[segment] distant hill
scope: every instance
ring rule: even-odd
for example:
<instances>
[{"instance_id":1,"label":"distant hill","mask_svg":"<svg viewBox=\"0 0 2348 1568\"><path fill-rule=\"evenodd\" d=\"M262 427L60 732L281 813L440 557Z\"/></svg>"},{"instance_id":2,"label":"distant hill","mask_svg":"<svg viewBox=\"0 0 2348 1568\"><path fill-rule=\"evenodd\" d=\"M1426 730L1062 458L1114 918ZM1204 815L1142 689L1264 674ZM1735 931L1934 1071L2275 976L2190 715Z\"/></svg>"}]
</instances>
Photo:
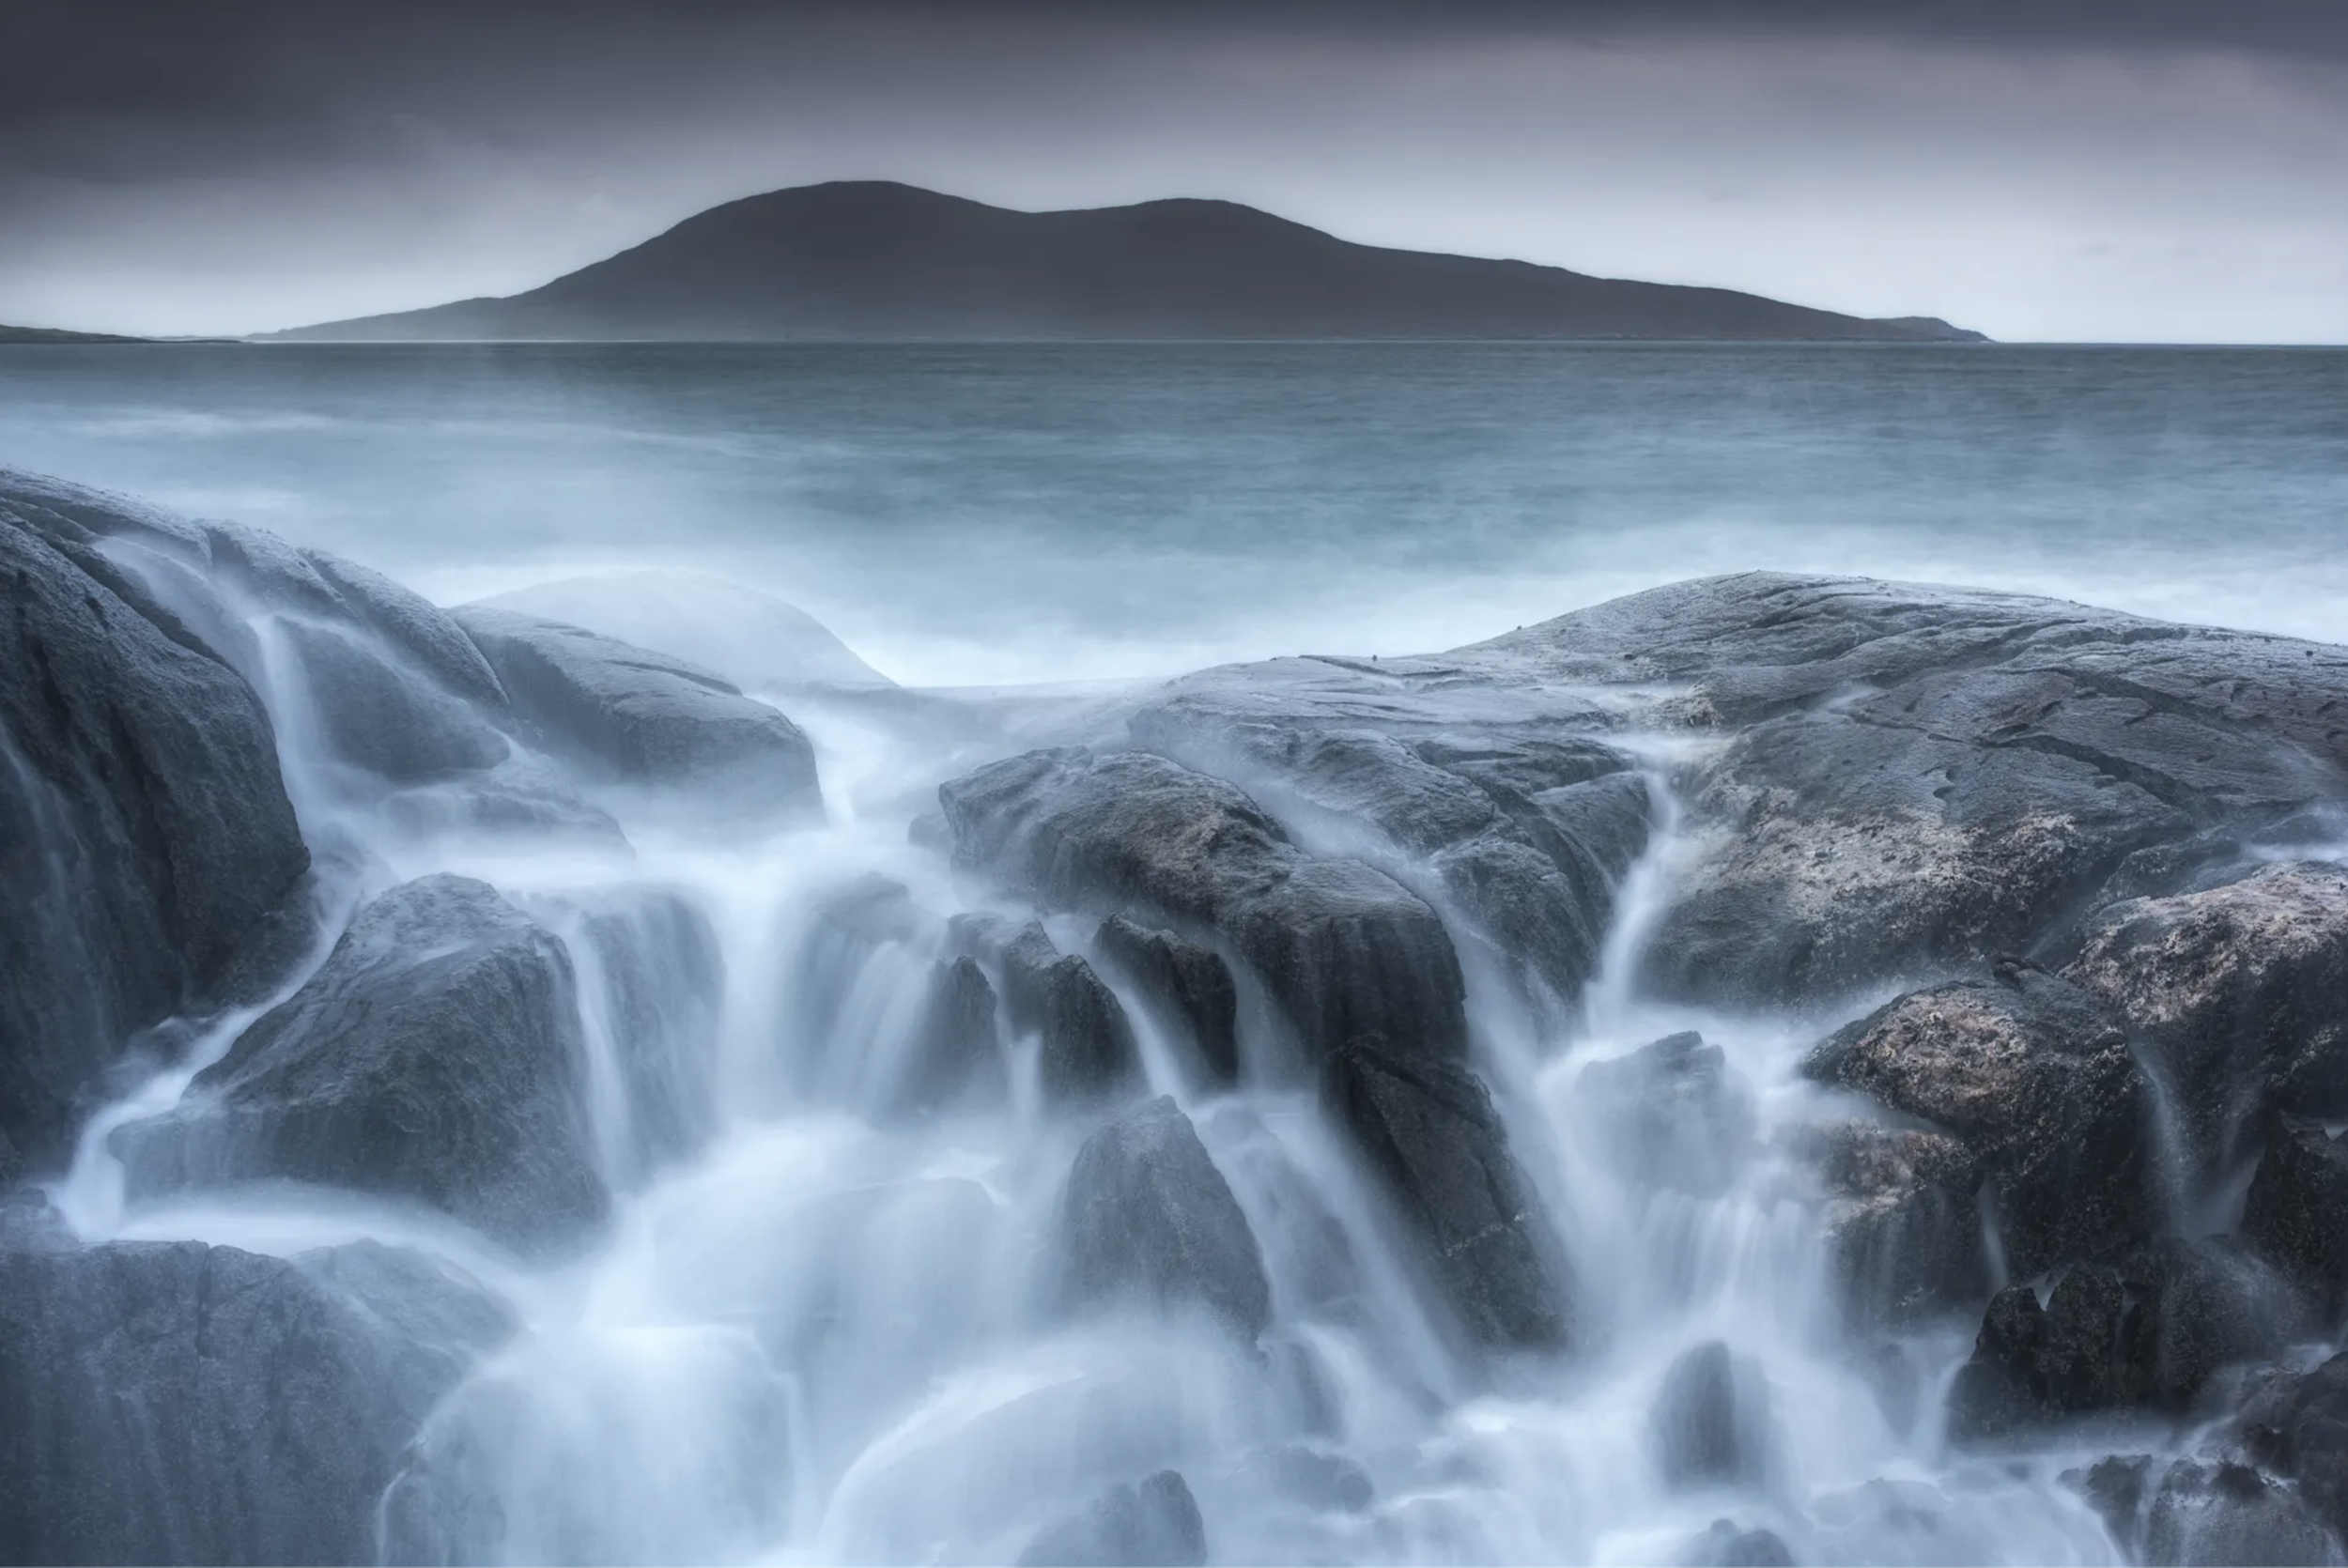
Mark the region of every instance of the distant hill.
<instances>
[{"instance_id":1,"label":"distant hill","mask_svg":"<svg viewBox=\"0 0 2348 1568\"><path fill-rule=\"evenodd\" d=\"M22 327L0 325L0 345L50 344L131 344L151 341L144 338L72 331L55 329Z\"/></svg>"},{"instance_id":2,"label":"distant hill","mask_svg":"<svg viewBox=\"0 0 2348 1568\"><path fill-rule=\"evenodd\" d=\"M1728 290L1594 278L1553 267L1363 246L1236 203L1180 198L1097 209L1022 213L892 182L835 182L757 195L709 209L638 246L523 294L313 326L270 336L319 340L716 340L1645 339L1977 341L1981 336L1931 317L1860 318Z\"/></svg>"}]
</instances>

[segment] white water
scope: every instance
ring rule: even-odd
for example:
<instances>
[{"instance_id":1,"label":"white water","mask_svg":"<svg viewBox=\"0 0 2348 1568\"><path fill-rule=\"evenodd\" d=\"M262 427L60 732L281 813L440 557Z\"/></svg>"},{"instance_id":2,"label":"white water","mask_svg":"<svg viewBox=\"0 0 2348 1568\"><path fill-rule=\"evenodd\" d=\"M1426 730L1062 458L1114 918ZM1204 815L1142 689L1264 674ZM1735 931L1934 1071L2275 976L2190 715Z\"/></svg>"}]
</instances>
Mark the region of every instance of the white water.
<instances>
[{"instance_id":1,"label":"white water","mask_svg":"<svg viewBox=\"0 0 2348 1568\"><path fill-rule=\"evenodd\" d=\"M826 897L863 873L892 877L938 917L985 899L906 832L934 783L980 759L877 715L803 708L830 796L832 826L758 838L615 797L631 845L422 834L385 807L376 785L321 756L304 684L265 607L245 605L254 676L276 715L288 779L337 918L380 887L437 869L483 876L566 937L580 974L593 1115L617 1215L601 1243L555 1268L529 1268L440 1218L348 1195L284 1189L127 1207L106 1132L169 1107L258 1009L219 1019L178 1064L97 1116L55 1199L85 1238L188 1237L280 1253L369 1235L441 1253L512 1300L526 1328L437 1412L422 1439L446 1515L496 1521L465 1545L509 1560L1000 1561L1107 1484L1174 1467L1189 1480L1217 1560L1665 1562L1716 1518L1777 1530L1802 1562L2117 1561L2105 1530L2055 1475L2111 1447L1968 1459L1949 1453L1939 1407L1971 1333L1960 1324L1881 1347L1846 1335L1829 1287L1815 1194L1787 1139L1828 1108L1794 1073L1817 1022L1691 1014L1644 1001L1628 983L1638 943L1683 850L1671 820L1628 881L1605 966L1576 1030L1547 1034L1484 976L1470 993L1480 1058L1579 1280L1580 1344L1571 1355L1480 1372L1443 1340L1385 1218L1305 1088L1275 1082L1209 1099L1146 1039L1153 1088L1182 1099L1261 1242L1276 1319L1258 1353L1190 1322L1063 1320L1046 1304L1055 1210L1084 1127L1043 1115L1023 1057L1007 1111L915 1122L883 1115L939 939L935 922L869 951L842 943L820 917ZM722 960L719 991L665 1034L675 1073L704 1094L716 1129L691 1158L663 1165L644 1160L596 954L579 934L582 902L641 886L673 891L709 921ZM1642 1180L1610 1142L1579 1084L1582 1068L1691 1026L1722 1048L1754 1106L1753 1139L1713 1151L1725 1180L1703 1196ZM1764 1474L1734 1491L1673 1490L1651 1429L1660 1386L1679 1355L1722 1340L1763 1385ZM1370 1498L1299 1479L1332 1457L1360 1468ZM1244 1021L1243 1053L1259 1069L1269 1052Z\"/></svg>"}]
</instances>

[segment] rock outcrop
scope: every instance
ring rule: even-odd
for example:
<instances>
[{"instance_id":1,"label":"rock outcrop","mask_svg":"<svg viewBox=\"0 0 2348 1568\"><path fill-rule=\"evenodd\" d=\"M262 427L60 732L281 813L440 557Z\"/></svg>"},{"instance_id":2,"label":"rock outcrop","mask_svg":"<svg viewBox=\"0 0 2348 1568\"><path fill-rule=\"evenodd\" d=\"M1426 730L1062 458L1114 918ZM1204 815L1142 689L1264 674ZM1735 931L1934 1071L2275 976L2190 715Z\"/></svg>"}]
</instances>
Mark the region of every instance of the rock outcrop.
<instances>
[{"instance_id":1,"label":"rock outcrop","mask_svg":"<svg viewBox=\"0 0 2348 1568\"><path fill-rule=\"evenodd\" d=\"M608 1204L586 1122L575 976L566 951L550 933L478 881L440 874L395 887L362 908L324 965L291 998L253 1023L222 1059L197 1076L180 1108L154 1121L129 1124L113 1135L134 1193L277 1178L319 1183L412 1200L445 1212L501 1242L532 1253L574 1243L603 1219Z\"/></svg>"},{"instance_id":2,"label":"rock outcrop","mask_svg":"<svg viewBox=\"0 0 2348 1568\"><path fill-rule=\"evenodd\" d=\"M1063 1296L1075 1305L1136 1303L1161 1311L1198 1310L1250 1343L1270 1325L1272 1304L1261 1254L1247 1220L1190 1122L1170 1097L1162 1097L1095 1131L1079 1151L1062 1201Z\"/></svg>"},{"instance_id":3,"label":"rock outcrop","mask_svg":"<svg viewBox=\"0 0 2348 1568\"><path fill-rule=\"evenodd\" d=\"M608 783L691 792L723 800L728 806L780 821L821 821L823 808L811 745L795 724L777 710L746 697L721 677L668 655L654 653L571 626L507 611L472 607L453 614L495 669L524 733L533 744Z\"/></svg>"},{"instance_id":4,"label":"rock outcrop","mask_svg":"<svg viewBox=\"0 0 2348 1568\"><path fill-rule=\"evenodd\" d=\"M378 1561L378 1504L435 1402L515 1329L510 1313L471 1281L421 1255L364 1242L283 1259L195 1243L115 1243L86 1250L56 1242L0 1250L0 1539L10 1560L47 1562L250 1562L365 1563Z\"/></svg>"},{"instance_id":5,"label":"rock outcrop","mask_svg":"<svg viewBox=\"0 0 2348 1568\"><path fill-rule=\"evenodd\" d=\"M2268 1118L2265 1145L2246 1197L2241 1231L2248 1243L2306 1292L2327 1325L2348 1308L2348 1135L2327 1133L2320 1124L2277 1113Z\"/></svg>"},{"instance_id":6,"label":"rock outcrop","mask_svg":"<svg viewBox=\"0 0 2348 1568\"><path fill-rule=\"evenodd\" d=\"M1827 1192L1826 1229L1835 1277L1846 1313L1855 1326L1882 1327L1927 1319L1979 1301L1990 1280L1977 1197L1982 1178L1981 1160L1963 1141L1948 1133L1894 1129L1855 1120L1824 1129L1814 1153Z\"/></svg>"},{"instance_id":7,"label":"rock outcrop","mask_svg":"<svg viewBox=\"0 0 2348 1568\"><path fill-rule=\"evenodd\" d=\"M1986 982L1958 982L1909 993L1839 1031L1816 1048L1803 1068L1813 1079L1869 1094L1896 1111L1934 1123L1963 1142L1981 1161L2008 1261L2016 1274L2031 1274L2077 1256L2112 1253L2151 1233L2146 1092L2123 1028L2094 997L2027 962L2008 961Z\"/></svg>"},{"instance_id":8,"label":"rock outcrop","mask_svg":"<svg viewBox=\"0 0 2348 1568\"><path fill-rule=\"evenodd\" d=\"M273 727L255 692L223 656L108 561L86 528L8 481L0 488L0 1130L37 1166L56 1161L101 1077L138 1031L220 998L243 950L270 941L273 925L307 922L297 890L310 861L279 774Z\"/></svg>"}]
</instances>

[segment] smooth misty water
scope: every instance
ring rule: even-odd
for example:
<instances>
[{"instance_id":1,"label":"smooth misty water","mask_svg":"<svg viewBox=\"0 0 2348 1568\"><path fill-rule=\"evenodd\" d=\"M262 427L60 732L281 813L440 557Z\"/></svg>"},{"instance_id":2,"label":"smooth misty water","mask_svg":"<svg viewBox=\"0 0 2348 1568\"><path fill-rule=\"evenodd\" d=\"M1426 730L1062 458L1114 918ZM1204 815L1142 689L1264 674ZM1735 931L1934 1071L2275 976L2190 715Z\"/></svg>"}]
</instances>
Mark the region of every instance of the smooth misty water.
<instances>
[{"instance_id":1,"label":"smooth misty water","mask_svg":"<svg viewBox=\"0 0 2348 1568\"><path fill-rule=\"evenodd\" d=\"M1170 673L1217 661L1305 651L1397 653L1450 647L1630 590L1703 573L1760 567L1850 572L2039 591L2166 617L2348 639L2348 350L1868 346L1297 345L1000 346L204 346L0 349L0 462L110 484L201 515L235 517L367 561L442 600L465 598L599 562L707 567L801 604L891 676L922 684Z\"/></svg>"},{"instance_id":2,"label":"smooth misty water","mask_svg":"<svg viewBox=\"0 0 2348 1568\"><path fill-rule=\"evenodd\" d=\"M1260 1356L1182 1322L1065 1322L1042 1305L1054 1209L1082 1129L1045 1117L1026 1077L1003 1113L911 1126L881 1115L936 934L850 953L824 937L818 911L843 881L878 870L942 915L986 899L906 833L937 779L981 760L921 711L785 701L816 739L832 825L767 837L663 819L617 798L632 856L533 839L420 837L383 808L379 788L319 754L305 678L265 604L244 604L293 794L337 911L398 880L444 869L484 876L563 932L585 898L646 884L681 891L718 933L724 981L708 1012L675 1021L681 1070L706 1074L724 1115L708 1150L681 1167L641 1170L588 946L578 942L597 1136L622 1203L609 1239L571 1264L534 1270L430 1218L332 1193L274 1191L126 1207L104 1130L167 1107L244 1017L96 1121L58 1197L84 1236L193 1237L279 1252L369 1234L442 1251L515 1301L528 1329L436 1414L424 1446L500 1519L495 1554L530 1560L998 1561L1107 1483L1178 1467L1199 1497L1217 1560L1665 1561L1715 1518L1777 1529L1809 1562L2114 1561L2113 1544L2058 1473L2100 1453L2179 1442L2148 1431L1985 1457L1949 1450L1940 1409L1969 1324L1882 1341L1847 1332L1830 1295L1814 1188L1788 1142L1827 1106L1793 1071L1817 1021L1692 1015L1639 997L1623 977L1682 850L1668 825L1634 872L1585 1021L1559 1034L1472 977L1476 1053L1581 1282L1582 1346L1482 1378L1431 1325L1388 1223L1300 1084L1206 1094L1146 1038L1154 1084L1182 1100L1263 1243L1276 1318ZM890 673L946 682L1118 675L1314 645L1365 651L1440 646L1694 570L1793 565L2017 584L2184 616L2348 637L2348 354L2276 352L1324 346L1035 349L212 349L0 352L0 459L262 525L388 569L445 598L617 562L696 565L747 578L805 604ZM1579 1088L1581 1068L1691 1025L1725 1049L1760 1129L1703 1192L1638 1176ZM1738 1487L1675 1492L1658 1471L1651 1412L1674 1359L1716 1338L1749 1357L1767 1383L1766 1473ZM1336 1458L1360 1468L1371 1497L1305 1483ZM1672 752L1652 741L1658 797Z\"/></svg>"}]
</instances>

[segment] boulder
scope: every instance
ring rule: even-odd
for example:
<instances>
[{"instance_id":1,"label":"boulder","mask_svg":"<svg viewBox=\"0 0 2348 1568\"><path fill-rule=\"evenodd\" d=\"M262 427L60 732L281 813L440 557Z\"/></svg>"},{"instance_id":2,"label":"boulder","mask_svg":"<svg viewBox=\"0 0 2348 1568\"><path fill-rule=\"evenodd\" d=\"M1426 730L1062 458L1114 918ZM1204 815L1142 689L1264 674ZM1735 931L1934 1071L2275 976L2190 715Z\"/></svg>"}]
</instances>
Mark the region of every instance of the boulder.
<instances>
[{"instance_id":1,"label":"boulder","mask_svg":"<svg viewBox=\"0 0 2348 1568\"><path fill-rule=\"evenodd\" d=\"M253 689L214 650L113 572L69 521L35 518L0 484L0 1129L37 1168L60 1161L100 1078L140 1029L222 1000L243 951L274 942L273 927L308 918L298 893L309 858L280 776L272 725Z\"/></svg>"},{"instance_id":2,"label":"boulder","mask_svg":"<svg viewBox=\"0 0 2348 1568\"><path fill-rule=\"evenodd\" d=\"M1588 1130L1606 1146L1615 1166L1644 1184L1707 1196L1722 1192L1741 1167L1755 1137L1755 1115L1750 1089L1728 1070L1722 1051L1691 1031L1670 1036L1619 1058L1587 1064L1575 1084Z\"/></svg>"},{"instance_id":3,"label":"boulder","mask_svg":"<svg viewBox=\"0 0 2348 1568\"><path fill-rule=\"evenodd\" d=\"M2010 1267L2017 1276L2036 1273L2073 1257L2117 1252L2150 1233L2151 1217L2144 1147L2148 1093L2123 1030L2100 1002L2069 983L2017 960L1998 964L1991 981L1951 983L1906 994L1836 1033L1815 1048L1803 1068L1813 1079L1857 1091L1950 1131L1980 1158Z\"/></svg>"},{"instance_id":4,"label":"boulder","mask_svg":"<svg viewBox=\"0 0 2348 1568\"><path fill-rule=\"evenodd\" d=\"M1194 1050L1211 1083L1228 1086L1237 1084L1240 1070L1235 983L1227 962L1213 949L1172 932L1147 929L1117 915L1103 922L1094 938L1094 952L1102 963L1135 991L1151 1010Z\"/></svg>"},{"instance_id":5,"label":"boulder","mask_svg":"<svg viewBox=\"0 0 2348 1568\"><path fill-rule=\"evenodd\" d=\"M2083 1262L2066 1271L2042 1312L2030 1286L2014 1285L1992 1299L1971 1358L1950 1397L1952 1432L1958 1437L1995 1437L2070 1416L2140 1409L2179 1415L2191 1409L2223 1369L2278 1352L2298 1327L2289 1298L2267 1274L2225 1240L2188 1242L2168 1240L2139 1250L2116 1264Z\"/></svg>"},{"instance_id":6,"label":"boulder","mask_svg":"<svg viewBox=\"0 0 2348 1568\"><path fill-rule=\"evenodd\" d=\"M1272 1303L1260 1252L1244 1215L1186 1116L1169 1097L1161 1097L1098 1130L1081 1147L1062 1204L1063 1297L1077 1306L1133 1300L1157 1310L1198 1309L1251 1343L1269 1326Z\"/></svg>"},{"instance_id":7,"label":"boulder","mask_svg":"<svg viewBox=\"0 0 2348 1568\"><path fill-rule=\"evenodd\" d=\"M1382 1033L1398 1050L1456 1059L1465 1052L1464 988L1456 955L1433 910L1384 875L1354 860L1314 860L1293 845L1280 827L1234 787L1144 752L1037 751L988 766L941 787L940 797L962 866L993 874L1048 905L1151 918L1215 940L1251 967L1312 1061L1322 1061L1357 1035Z\"/></svg>"},{"instance_id":8,"label":"boulder","mask_svg":"<svg viewBox=\"0 0 2348 1568\"><path fill-rule=\"evenodd\" d=\"M1981 1299L1990 1279L1977 1199L1981 1179L1980 1161L1964 1142L1946 1133L1894 1129L1856 1121L1833 1125L1817 1137L1815 1155L1827 1192L1825 1227L1834 1274L1846 1314L1856 1327L1895 1327L1926 1319Z\"/></svg>"},{"instance_id":9,"label":"boulder","mask_svg":"<svg viewBox=\"0 0 2348 1568\"><path fill-rule=\"evenodd\" d=\"M2265 1145L2248 1192L2241 1228L2247 1242L2308 1292L2329 1322L2348 1307L2348 1137L2327 1134L2321 1124L2277 1113L2267 1117Z\"/></svg>"},{"instance_id":10,"label":"boulder","mask_svg":"<svg viewBox=\"0 0 2348 1568\"><path fill-rule=\"evenodd\" d=\"M1375 1181L1396 1207L1428 1272L1469 1339L1486 1348L1537 1350L1562 1347L1570 1337L1569 1283L1542 1213L1511 1153L1489 1092L1471 1071L1455 1062L1398 1054L1375 1037L1364 1037L1333 1054L1323 1068L1321 1095L1323 1111L1350 1136Z\"/></svg>"},{"instance_id":11,"label":"boulder","mask_svg":"<svg viewBox=\"0 0 2348 1568\"><path fill-rule=\"evenodd\" d=\"M1040 1080L1047 1103L1077 1105L1111 1100L1137 1092L1147 1084L1134 1032L1120 1002L1081 956L1068 955L1057 959L1043 973L1041 1026Z\"/></svg>"},{"instance_id":12,"label":"boulder","mask_svg":"<svg viewBox=\"0 0 2348 1568\"><path fill-rule=\"evenodd\" d=\"M1792 1568L1794 1560L1782 1537L1766 1529L1742 1530L1728 1519L1716 1519L1705 1531L1688 1544L1678 1560L1686 1568Z\"/></svg>"},{"instance_id":13,"label":"boulder","mask_svg":"<svg viewBox=\"0 0 2348 1568\"><path fill-rule=\"evenodd\" d=\"M1666 1484L1676 1489L1716 1486L1755 1486L1767 1480L1775 1441L1768 1382L1757 1366L1717 1341L1696 1346L1677 1359L1664 1376L1654 1410L1652 1435L1658 1468Z\"/></svg>"},{"instance_id":14,"label":"boulder","mask_svg":"<svg viewBox=\"0 0 2348 1568\"><path fill-rule=\"evenodd\" d=\"M288 618L281 622L283 638L300 664L310 695L309 717L327 754L398 784L413 784L491 768L508 757L512 746L477 707L436 683L393 650L346 627Z\"/></svg>"},{"instance_id":15,"label":"boulder","mask_svg":"<svg viewBox=\"0 0 2348 1568\"><path fill-rule=\"evenodd\" d=\"M1202 1518L1196 1501L1181 1473L1169 1470L1152 1475L1138 1484L1119 1483L1082 1512L1044 1529L1017 1558L1020 1568L1197 1568L1206 1562L1208 1551Z\"/></svg>"},{"instance_id":16,"label":"boulder","mask_svg":"<svg viewBox=\"0 0 2348 1568\"><path fill-rule=\"evenodd\" d=\"M933 967L928 998L901 1097L906 1108L926 1113L975 1097L999 1099L1008 1087L1007 1067L996 1026L997 1002L996 991L976 961L965 955L938 962Z\"/></svg>"},{"instance_id":17,"label":"boulder","mask_svg":"<svg viewBox=\"0 0 2348 1568\"><path fill-rule=\"evenodd\" d=\"M10 1560L50 1562L377 1562L378 1503L429 1410L515 1329L511 1314L467 1278L423 1255L365 1242L281 1259L193 1242L35 1246L0 1252L0 1534Z\"/></svg>"},{"instance_id":18,"label":"boulder","mask_svg":"<svg viewBox=\"0 0 2348 1568\"><path fill-rule=\"evenodd\" d=\"M526 739L609 783L704 793L758 817L787 821L821 821L824 811L812 748L804 733L779 711L743 696L731 683L700 668L558 623L500 610L468 607L453 613L498 674Z\"/></svg>"},{"instance_id":19,"label":"boulder","mask_svg":"<svg viewBox=\"0 0 2348 1568\"><path fill-rule=\"evenodd\" d=\"M603 1219L609 1203L587 1127L576 985L569 955L554 936L478 881L440 874L395 886L362 907L324 964L292 997L253 1023L220 1061L199 1073L178 1110L116 1130L113 1140L134 1195L228 1182L290 1178L409 1199L448 1213L496 1240L533 1253L573 1243Z\"/></svg>"},{"instance_id":20,"label":"boulder","mask_svg":"<svg viewBox=\"0 0 2348 1568\"><path fill-rule=\"evenodd\" d=\"M2348 1115L2348 866L2305 861L2266 865L2240 879L2167 898L2137 898L2109 907L2090 921L2080 952L2064 973L2123 1014L2170 1078L2192 1147L2204 1170L2229 1162L2237 1138L2264 1108L2325 1117Z\"/></svg>"}]
</instances>

